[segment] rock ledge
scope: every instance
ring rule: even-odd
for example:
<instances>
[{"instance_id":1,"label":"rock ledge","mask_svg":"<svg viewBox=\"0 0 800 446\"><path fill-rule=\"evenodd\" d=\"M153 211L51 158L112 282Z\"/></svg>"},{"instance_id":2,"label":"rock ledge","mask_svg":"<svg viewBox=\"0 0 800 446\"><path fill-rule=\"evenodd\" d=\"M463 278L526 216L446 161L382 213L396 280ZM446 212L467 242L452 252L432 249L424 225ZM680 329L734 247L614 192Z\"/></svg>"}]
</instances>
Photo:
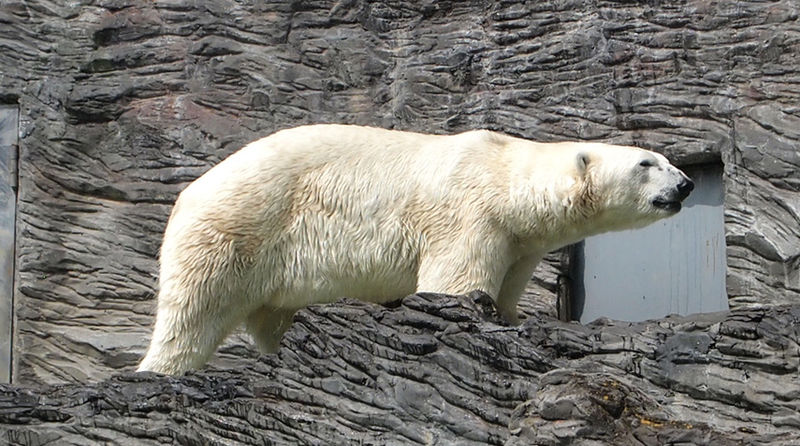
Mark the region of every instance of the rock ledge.
<instances>
[{"instance_id":1,"label":"rock ledge","mask_svg":"<svg viewBox=\"0 0 800 446\"><path fill-rule=\"evenodd\" d=\"M394 309L347 300L334 305L315 306L298 313L278 355L260 356L244 347L229 347L220 354L250 356L247 368L225 369L223 364L178 378L130 372L99 383L63 385L43 388L0 386L0 442L23 445L112 443L123 444L493 444L519 445L592 444L774 444L800 441L800 396L798 330L800 306L778 306L632 323L600 320L588 325L561 322L546 315L530 316L520 327L503 326L487 296L475 292L469 296L411 295Z\"/></svg>"}]
</instances>

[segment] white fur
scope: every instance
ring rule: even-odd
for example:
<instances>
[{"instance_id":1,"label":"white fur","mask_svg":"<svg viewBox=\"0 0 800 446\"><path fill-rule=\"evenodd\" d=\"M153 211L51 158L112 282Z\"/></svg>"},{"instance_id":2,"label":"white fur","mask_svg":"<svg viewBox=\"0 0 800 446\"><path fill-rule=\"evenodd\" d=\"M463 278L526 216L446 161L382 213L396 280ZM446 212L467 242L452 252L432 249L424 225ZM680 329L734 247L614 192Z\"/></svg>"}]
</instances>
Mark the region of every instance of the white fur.
<instances>
[{"instance_id":1,"label":"white fur","mask_svg":"<svg viewBox=\"0 0 800 446\"><path fill-rule=\"evenodd\" d=\"M500 313L511 322L517 322L516 304L528 278L545 253L596 233L644 225L671 214L652 206L653 197L674 186L682 175L661 156L641 149L593 143L536 143L486 131L472 131L448 137L343 125L315 125L281 131L245 146L188 186L176 202L163 239L157 317L151 345L139 369L174 374L202 366L226 335L243 321L263 352L275 351L296 310L314 303L330 302L345 296L376 302L396 300L419 290L455 294L480 289L495 297ZM638 163L645 158L656 162L656 168L644 169Z\"/></svg>"}]
</instances>

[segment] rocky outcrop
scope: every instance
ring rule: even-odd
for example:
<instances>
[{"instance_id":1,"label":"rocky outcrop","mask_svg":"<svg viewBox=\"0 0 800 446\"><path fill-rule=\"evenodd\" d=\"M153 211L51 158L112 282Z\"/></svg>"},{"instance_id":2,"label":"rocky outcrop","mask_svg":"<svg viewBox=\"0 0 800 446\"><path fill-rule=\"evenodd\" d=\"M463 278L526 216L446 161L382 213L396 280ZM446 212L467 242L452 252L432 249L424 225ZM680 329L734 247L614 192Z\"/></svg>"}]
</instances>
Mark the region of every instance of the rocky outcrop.
<instances>
[{"instance_id":1,"label":"rocky outcrop","mask_svg":"<svg viewBox=\"0 0 800 446\"><path fill-rule=\"evenodd\" d=\"M269 1L252 4L223 0L52 2L11 0L0 6L0 103L19 105L19 180L14 340L15 383L51 383L99 380L133 366L146 345L152 320L160 239L172 201L186 184L247 142L281 128L314 122L344 122L434 132L452 132L483 127L538 140L585 139L639 145L665 153L678 163L723 161L728 255L728 291L732 305L797 303L800 293L800 224L798 132L798 10L793 0L718 2L679 0L655 2L486 1ZM567 271L557 255L539 269L524 307L553 310L558 275Z\"/></svg>"},{"instance_id":2,"label":"rocky outcrop","mask_svg":"<svg viewBox=\"0 0 800 446\"><path fill-rule=\"evenodd\" d=\"M530 316L519 328L501 325L488 296L477 293L468 296L416 295L407 297L397 309L350 301L299 311L278 355L258 356L245 347L229 347L222 352L222 361L209 369L178 378L130 372L96 384L71 384L47 388L0 387L0 442L23 445L112 443L117 444L468 444L525 445L589 444L650 445L679 444L791 444L800 441L799 385L798 379L800 306L773 307L666 319L634 324L603 320L585 326L561 322L547 315ZM247 359L233 368L224 362L233 354Z\"/></svg>"}]
</instances>

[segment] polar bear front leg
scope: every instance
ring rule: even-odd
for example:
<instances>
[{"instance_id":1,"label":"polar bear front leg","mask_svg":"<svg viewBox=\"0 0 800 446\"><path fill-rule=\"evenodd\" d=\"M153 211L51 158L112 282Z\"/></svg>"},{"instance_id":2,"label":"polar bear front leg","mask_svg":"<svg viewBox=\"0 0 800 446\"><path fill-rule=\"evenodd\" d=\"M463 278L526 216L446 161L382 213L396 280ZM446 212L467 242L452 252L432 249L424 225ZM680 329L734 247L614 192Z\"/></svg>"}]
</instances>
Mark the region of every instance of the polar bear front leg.
<instances>
[{"instance_id":1,"label":"polar bear front leg","mask_svg":"<svg viewBox=\"0 0 800 446\"><path fill-rule=\"evenodd\" d=\"M287 331L292 322L296 309L284 309L276 308L265 305L259 308L248 315L245 324L246 329L252 337L261 353L266 354L276 353L278 351L283 334Z\"/></svg>"},{"instance_id":2,"label":"polar bear front leg","mask_svg":"<svg viewBox=\"0 0 800 446\"><path fill-rule=\"evenodd\" d=\"M517 305L527 283L530 279L536 266L541 261L541 256L532 255L520 258L509 268L503 280L496 302L498 311L505 320L514 325L519 324Z\"/></svg>"},{"instance_id":3,"label":"polar bear front leg","mask_svg":"<svg viewBox=\"0 0 800 446\"><path fill-rule=\"evenodd\" d=\"M418 273L417 292L433 292L449 294L465 294L474 290L479 290L486 293L496 300L500 290L505 270L508 267L490 256L482 255L462 255L456 248L445 253L433 256L429 255L422 259Z\"/></svg>"}]
</instances>

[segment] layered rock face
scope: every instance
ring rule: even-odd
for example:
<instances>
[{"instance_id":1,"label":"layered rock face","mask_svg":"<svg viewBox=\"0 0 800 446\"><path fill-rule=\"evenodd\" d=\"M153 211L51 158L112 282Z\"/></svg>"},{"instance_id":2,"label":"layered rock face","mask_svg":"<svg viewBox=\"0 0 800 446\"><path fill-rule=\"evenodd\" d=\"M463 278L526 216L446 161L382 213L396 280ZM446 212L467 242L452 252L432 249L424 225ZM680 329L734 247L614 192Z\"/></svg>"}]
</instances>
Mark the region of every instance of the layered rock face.
<instances>
[{"instance_id":1,"label":"layered rock face","mask_svg":"<svg viewBox=\"0 0 800 446\"><path fill-rule=\"evenodd\" d=\"M49 444L92 444L327 445L331 444L588 445L663 445L667 444L754 445L795 444L800 441L798 325L800 306L746 309L633 324L603 320L587 325L561 322L543 313L516 328L501 325L488 296L477 293L470 296L411 295L398 308L375 310L375 306L352 301L301 310L277 355L257 357L250 348L223 348L222 361L204 371L179 378L160 377L149 373L121 374L101 383L63 385L53 388L17 388L0 385L0 442L33 446ZM247 361L226 363L234 355Z\"/></svg>"},{"instance_id":2,"label":"layered rock face","mask_svg":"<svg viewBox=\"0 0 800 446\"><path fill-rule=\"evenodd\" d=\"M340 122L444 133L483 127L542 141L583 139L637 145L665 153L677 163L724 162L729 297L732 305L795 303L800 297L800 180L798 174L800 31L797 7L792 0L724 2L695 1L591 3L558 0L530 2L368 1L258 2L133 1L103 0L96 2L4 2L0 9L0 103L19 106L19 180L14 340L14 381L22 384L98 380L135 365L147 343L153 315L159 241L173 200L185 185L244 144L281 128L316 122ZM565 272L558 254L539 269L524 307L552 312L557 275Z\"/></svg>"}]
</instances>

